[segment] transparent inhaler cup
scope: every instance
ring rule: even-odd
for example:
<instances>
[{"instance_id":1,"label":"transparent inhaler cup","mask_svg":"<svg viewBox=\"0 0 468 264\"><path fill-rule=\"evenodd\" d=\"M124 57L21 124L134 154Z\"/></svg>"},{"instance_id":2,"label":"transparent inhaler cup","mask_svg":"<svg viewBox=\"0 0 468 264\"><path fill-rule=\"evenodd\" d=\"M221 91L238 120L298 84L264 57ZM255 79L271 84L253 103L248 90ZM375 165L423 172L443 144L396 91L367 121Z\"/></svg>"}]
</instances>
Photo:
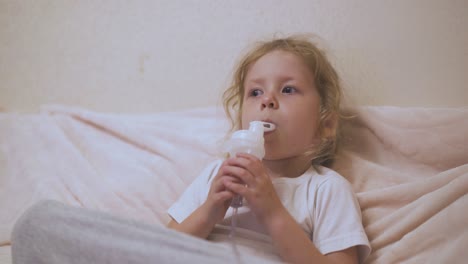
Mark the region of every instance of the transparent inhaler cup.
<instances>
[{"instance_id":1,"label":"transparent inhaler cup","mask_svg":"<svg viewBox=\"0 0 468 264\"><path fill-rule=\"evenodd\" d=\"M229 153L230 157L234 157L237 153L247 153L255 156L262 160L265 154L264 144L264 140L263 136L264 132L272 131L276 128L274 124L266 122L258 121L252 121L249 125L249 130L241 130L234 132L227 144L227 152ZM240 208L243 204L243 197L238 195L233 198L230 206L234 208Z\"/></svg>"}]
</instances>

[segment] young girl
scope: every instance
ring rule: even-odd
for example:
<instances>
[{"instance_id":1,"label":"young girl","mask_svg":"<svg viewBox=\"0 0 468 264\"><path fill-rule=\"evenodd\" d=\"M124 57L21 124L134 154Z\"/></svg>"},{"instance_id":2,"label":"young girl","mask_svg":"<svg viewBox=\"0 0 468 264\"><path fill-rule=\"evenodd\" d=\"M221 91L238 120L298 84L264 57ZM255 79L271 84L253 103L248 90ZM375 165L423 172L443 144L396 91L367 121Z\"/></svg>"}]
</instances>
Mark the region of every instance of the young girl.
<instances>
[{"instance_id":1,"label":"young girl","mask_svg":"<svg viewBox=\"0 0 468 264\"><path fill-rule=\"evenodd\" d=\"M168 227L202 238L217 232L216 228L230 225L233 211L228 206L235 195L241 195L248 205L240 208L237 224L241 234L253 240L258 239L260 233L271 239L275 251L283 261L294 263L356 263L366 257L370 250L369 243L362 226L359 205L348 182L334 171L323 166L331 163L336 147L341 90L337 74L321 50L305 38L291 37L260 43L242 59L235 73L233 84L224 94L224 105L235 129L247 129L251 121L259 120L273 123L277 129L264 134L266 155L262 161L246 152L211 164L190 186L176 203L168 211L172 219Z\"/></svg>"},{"instance_id":2,"label":"young girl","mask_svg":"<svg viewBox=\"0 0 468 264\"><path fill-rule=\"evenodd\" d=\"M362 226L359 207L349 183L338 174L322 165L330 164L335 153L341 91L336 73L321 51L305 39L291 37L261 43L243 58L235 74L233 84L225 93L225 106L232 120L234 129L246 129L250 121L258 120L273 123L276 129L264 134L266 155L263 160L244 153L210 164L168 211L173 220L168 224L171 229L161 226L144 224L94 211L66 206L60 203L48 201L39 203L27 210L16 223L12 235L12 263L230 263L234 262L255 263L271 263L282 261L293 263L356 263L368 255L370 247ZM231 200L237 194L246 199L237 216L238 230L233 238L228 236L232 217Z\"/></svg>"}]
</instances>

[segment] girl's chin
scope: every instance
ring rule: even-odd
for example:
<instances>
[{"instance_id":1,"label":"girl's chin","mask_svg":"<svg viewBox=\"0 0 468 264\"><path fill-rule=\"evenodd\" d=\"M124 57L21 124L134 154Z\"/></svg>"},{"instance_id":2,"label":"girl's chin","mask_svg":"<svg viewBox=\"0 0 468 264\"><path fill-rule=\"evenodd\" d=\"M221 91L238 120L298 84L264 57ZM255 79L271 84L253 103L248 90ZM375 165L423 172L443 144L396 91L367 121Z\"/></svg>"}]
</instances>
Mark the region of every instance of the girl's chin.
<instances>
[{"instance_id":1,"label":"girl's chin","mask_svg":"<svg viewBox=\"0 0 468 264\"><path fill-rule=\"evenodd\" d=\"M306 155L304 155L306 151L305 151L301 153L269 153L267 152L264 157L263 160L268 161L275 161L284 160L297 159L295 158L302 159L307 159Z\"/></svg>"},{"instance_id":2,"label":"girl's chin","mask_svg":"<svg viewBox=\"0 0 468 264\"><path fill-rule=\"evenodd\" d=\"M288 159L293 157L291 156L283 155L267 154L266 154L263 159L263 160L268 161L275 161Z\"/></svg>"},{"instance_id":3,"label":"girl's chin","mask_svg":"<svg viewBox=\"0 0 468 264\"><path fill-rule=\"evenodd\" d=\"M266 154L263 159L265 161L272 161L277 160L280 158L273 156L275 155L268 155Z\"/></svg>"}]
</instances>

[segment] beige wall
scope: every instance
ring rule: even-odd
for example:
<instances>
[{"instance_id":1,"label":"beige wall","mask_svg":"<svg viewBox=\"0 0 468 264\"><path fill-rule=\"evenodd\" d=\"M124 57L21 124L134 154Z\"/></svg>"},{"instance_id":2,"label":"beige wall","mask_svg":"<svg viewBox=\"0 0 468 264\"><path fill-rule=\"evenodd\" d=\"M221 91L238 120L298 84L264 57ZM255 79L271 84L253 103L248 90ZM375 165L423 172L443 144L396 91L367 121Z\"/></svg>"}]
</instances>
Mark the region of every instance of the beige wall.
<instances>
[{"instance_id":1,"label":"beige wall","mask_svg":"<svg viewBox=\"0 0 468 264\"><path fill-rule=\"evenodd\" d=\"M171 110L216 104L229 78L234 62L247 44L257 39L271 36L276 33L314 32L323 38L354 102L365 105L426 106L468 106L468 0L343 0L253 1L249 0L151 1L134 1L112 0L105 1L23 0L0 0L0 106L12 111L38 111L40 104L53 103L77 105L101 111L121 111L139 112Z\"/></svg>"}]
</instances>

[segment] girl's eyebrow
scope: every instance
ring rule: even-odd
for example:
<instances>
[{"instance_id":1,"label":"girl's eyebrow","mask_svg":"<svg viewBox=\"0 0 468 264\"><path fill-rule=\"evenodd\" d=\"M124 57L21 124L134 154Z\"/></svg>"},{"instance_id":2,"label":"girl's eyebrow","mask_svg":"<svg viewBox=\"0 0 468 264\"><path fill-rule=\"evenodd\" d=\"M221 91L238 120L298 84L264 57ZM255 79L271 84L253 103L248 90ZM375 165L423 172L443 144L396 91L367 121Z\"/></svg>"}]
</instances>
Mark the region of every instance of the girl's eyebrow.
<instances>
[{"instance_id":1,"label":"girl's eyebrow","mask_svg":"<svg viewBox=\"0 0 468 264\"><path fill-rule=\"evenodd\" d=\"M255 79L251 79L247 80L247 83L258 84L262 84L264 80L261 78L257 78Z\"/></svg>"},{"instance_id":2,"label":"girl's eyebrow","mask_svg":"<svg viewBox=\"0 0 468 264\"><path fill-rule=\"evenodd\" d=\"M289 81L294 80L296 79L290 76L288 76L284 75L286 76L281 76L277 77L277 80L282 83L288 82ZM247 80L247 83L258 84L262 84L266 81L265 80L264 78L254 78L256 79L251 79Z\"/></svg>"}]
</instances>

